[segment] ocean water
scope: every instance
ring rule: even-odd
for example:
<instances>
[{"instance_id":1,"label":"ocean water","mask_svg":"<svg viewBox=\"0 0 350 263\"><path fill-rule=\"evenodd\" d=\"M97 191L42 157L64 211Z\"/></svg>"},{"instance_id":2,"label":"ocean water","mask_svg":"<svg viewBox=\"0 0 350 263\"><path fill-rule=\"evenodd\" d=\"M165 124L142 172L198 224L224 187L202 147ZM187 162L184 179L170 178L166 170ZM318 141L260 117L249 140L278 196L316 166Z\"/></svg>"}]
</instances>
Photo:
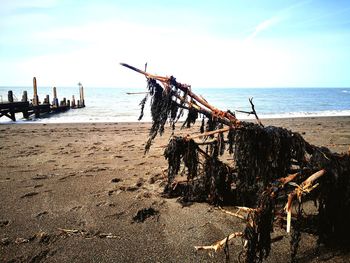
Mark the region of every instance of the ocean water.
<instances>
[{"instance_id":1,"label":"ocean water","mask_svg":"<svg viewBox=\"0 0 350 263\"><path fill-rule=\"evenodd\" d=\"M197 94L201 95L212 105L222 110L229 110L233 111L237 110L250 111L249 98L253 97L253 101L256 110L260 118L278 118L301 117L328 116L350 116L350 88L194 88L193 86L192 91ZM146 92L146 84L145 87L128 89L122 88L84 87L85 99L86 107L81 109L72 109L64 113L52 115L38 119L27 120L23 120L21 114L15 115L19 123L27 122L48 123L89 122L137 122L140 111L139 103L145 95L143 94L131 95L127 95L127 92ZM7 94L8 90L12 90L16 98L20 100L24 90L27 90L29 99L33 97L33 92L31 87L0 87L0 101L7 101ZM73 94L79 99L79 91L78 87L57 87L59 101L64 97L71 100ZM47 87L38 87L38 94L41 102L48 93L52 101L52 89ZM142 121L150 121L149 100L145 109L145 115ZM237 117L241 119L254 118L241 113L237 113ZM0 117L0 123L11 123L11 120L5 117Z\"/></svg>"}]
</instances>

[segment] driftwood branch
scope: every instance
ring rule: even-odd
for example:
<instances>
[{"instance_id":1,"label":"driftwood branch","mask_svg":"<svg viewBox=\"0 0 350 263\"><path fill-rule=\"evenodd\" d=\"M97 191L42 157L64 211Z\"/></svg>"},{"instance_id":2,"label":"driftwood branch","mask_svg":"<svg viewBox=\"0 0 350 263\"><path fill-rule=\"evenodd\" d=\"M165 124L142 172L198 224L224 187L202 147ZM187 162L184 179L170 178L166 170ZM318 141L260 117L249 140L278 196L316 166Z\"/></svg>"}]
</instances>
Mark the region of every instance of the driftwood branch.
<instances>
[{"instance_id":1,"label":"driftwood branch","mask_svg":"<svg viewBox=\"0 0 350 263\"><path fill-rule=\"evenodd\" d=\"M229 236L217 242L213 245L203 246L195 246L195 248L197 251L200 250L213 250L216 252L219 250L223 249L227 242L234 238L241 237L243 236L243 232L236 232L229 235Z\"/></svg>"},{"instance_id":2,"label":"driftwood branch","mask_svg":"<svg viewBox=\"0 0 350 263\"><path fill-rule=\"evenodd\" d=\"M192 92L190 85L178 83L174 77L165 77L151 74L136 68L124 63L120 64L143 75L147 78L151 99L152 125L149 142L154 139L158 131L161 135L167 120L173 125L179 119L174 117L179 109L188 111L187 124L195 122L199 114L203 114L201 134L189 135L183 137L173 136L163 154L168 161L168 183L164 191L170 196L174 196L171 191L177 191L176 196L180 196L186 201L203 201L220 206L226 203L235 206L238 210L234 212L220 209L225 213L246 221L246 229L241 232L236 232L210 246L195 246L196 250L210 250L217 251L225 247L232 238L243 237L245 244L247 262L261 261L269 255L271 243L281 238L271 238L275 220L287 212L287 232L291 231L292 205L296 198L299 202L299 206L296 224L293 226L291 256L295 257L299 240L298 235L300 221L302 196L309 193L320 184L318 201L323 205L319 205L318 236L324 240L345 240L342 233L344 229L350 233L350 225L343 223L350 221L350 213L344 212L350 209L349 201L345 197L350 196L350 153L341 155L333 153L326 148L315 146L309 143L299 134L280 127L269 126L265 128L258 116L253 103L253 98L249 98L251 111L236 111L254 115L257 124L239 121L233 112L219 110L202 97ZM187 172L187 180L175 183L176 187L182 189L174 189L175 176ZM230 164L225 163L221 158L226 150L231 156ZM194 141L196 139L216 135L215 139L202 142ZM281 200L289 199L283 210ZM338 203L342 210L331 207ZM318 180L326 174L328 180ZM207 117L207 124L203 123ZM228 131L227 137L223 136Z\"/></svg>"}]
</instances>

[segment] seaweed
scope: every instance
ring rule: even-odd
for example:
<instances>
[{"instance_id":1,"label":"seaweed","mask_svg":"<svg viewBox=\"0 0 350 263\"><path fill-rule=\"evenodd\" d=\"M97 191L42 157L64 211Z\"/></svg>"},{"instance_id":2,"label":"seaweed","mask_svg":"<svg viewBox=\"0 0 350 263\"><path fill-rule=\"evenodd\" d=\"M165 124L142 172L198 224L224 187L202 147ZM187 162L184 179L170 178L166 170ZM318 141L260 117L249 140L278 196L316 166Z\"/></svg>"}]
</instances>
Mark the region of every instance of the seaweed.
<instances>
[{"instance_id":1,"label":"seaweed","mask_svg":"<svg viewBox=\"0 0 350 263\"><path fill-rule=\"evenodd\" d=\"M192 107L191 106L188 110L188 114L186 120L184 122L182 127L186 127L185 126L190 129L191 125L195 124L196 121L198 117L198 111L196 110ZM194 102L190 102L194 104L196 103Z\"/></svg>"},{"instance_id":2,"label":"seaweed","mask_svg":"<svg viewBox=\"0 0 350 263\"><path fill-rule=\"evenodd\" d=\"M143 118L144 114L144 108L148 98L149 94L147 93L146 95L141 101L139 105L141 106L140 113L138 120L139 121Z\"/></svg>"},{"instance_id":3,"label":"seaweed","mask_svg":"<svg viewBox=\"0 0 350 263\"><path fill-rule=\"evenodd\" d=\"M145 148L145 152L148 152L151 146L152 142L159 132L161 136L164 131L164 127L168 119L170 119L171 124L174 124L177 114L178 109L178 105L174 102L173 98L175 91L171 89L167 92L153 79L148 79L148 88L152 97L151 104L151 108L152 124L151 128L149 132L149 138L146 144Z\"/></svg>"},{"instance_id":4,"label":"seaweed","mask_svg":"<svg viewBox=\"0 0 350 263\"><path fill-rule=\"evenodd\" d=\"M209 104L206 100L192 92L189 85L178 83L174 77L164 77L152 75L125 64L123 65L147 76L151 103L152 124L145 150L148 151L154 138L163 134L165 125L168 120L174 131L176 123L183 114L184 108L189 111L183 126L189 127L194 124L200 113L203 115L200 127L201 136L186 137L172 136L164 152L164 156L168 162L168 179L164 192L170 197L180 197L183 204L191 202L207 202L214 205L230 205L247 207L246 226L243 232L232 237L241 236L246 242L244 257L246 262L261 262L269 256L271 249L271 234L277 217L284 214L283 205L286 201L289 210L292 206L293 199L298 198L297 219L292 221L291 248L291 260L295 262L302 232L314 229L320 243L331 246L342 244L350 245L350 154L332 153L328 148L311 145L298 133L279 127L271 126L265 127L257 115L252 99L248 99L253 110L247 114L254 114L257 124L237 120L235 114L230 111L223 112ZM314 199L318 206L318 214L310 216L303 215L302 204L304 194ZM228 237L214 246L203 246L199 249L215 249L224 248L228 257ZM187 181L176 182L176 175L187 173ZM147 96L140 102L142 115ZM229 164L223 161L227 156L233 160ZM204 137L203 141L194 141L200 137ZM228 132L226 141L223 132ZM318 184L313 184L316 179ZM159 85L158 80L164 88Z\"/></svg>"}]
</instances>

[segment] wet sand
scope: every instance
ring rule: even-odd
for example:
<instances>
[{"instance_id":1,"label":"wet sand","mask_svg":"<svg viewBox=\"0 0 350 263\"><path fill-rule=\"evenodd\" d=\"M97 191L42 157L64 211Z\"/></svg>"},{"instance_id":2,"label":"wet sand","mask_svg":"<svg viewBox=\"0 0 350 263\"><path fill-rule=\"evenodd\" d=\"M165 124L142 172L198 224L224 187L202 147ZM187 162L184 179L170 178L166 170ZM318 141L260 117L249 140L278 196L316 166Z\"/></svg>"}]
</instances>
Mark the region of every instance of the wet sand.
<instances>
[{"instance_id":1,"label":"wet sand","mask_svg":"<svg viewBox=\"0 0 350 263\"><path fill-rule=\"evenodd\" d=\"M149 153L144 155L144 145L147 140L149 124L141 123L94 123L89 124L30 124L0 125L0 262L222 262L226 259L223 252L210 256L205 252L195 252L194 246L210 244L225 237L232 232L244 230L244 222L232 217L205 203L196 203L188 207L184 207L174 199L166 199L161 196L165 180L167 164L162 155L170 134L169 130L161 137L157 137ZM304 138L312 144L325 146L336 152L348 152L350 144L350 117L334 117L330 118L306 118L263 120L264 125L268 124L285 127L301 133ZM303 234L299 256L300 262L350 262L350 255L347 251L316 250L316 239L311 235ZM289 262L289 236L281 241L273 244L271 254L267 262ZM140 223L133 220L139 210L151 207L155 213ZM237 256L241 249L241 241L237 238L230 247L231 261L235 262ZM283 232L276 228L276 235ZM181 134L189 131L182 129Z\"/></svg>"}]
</instances>

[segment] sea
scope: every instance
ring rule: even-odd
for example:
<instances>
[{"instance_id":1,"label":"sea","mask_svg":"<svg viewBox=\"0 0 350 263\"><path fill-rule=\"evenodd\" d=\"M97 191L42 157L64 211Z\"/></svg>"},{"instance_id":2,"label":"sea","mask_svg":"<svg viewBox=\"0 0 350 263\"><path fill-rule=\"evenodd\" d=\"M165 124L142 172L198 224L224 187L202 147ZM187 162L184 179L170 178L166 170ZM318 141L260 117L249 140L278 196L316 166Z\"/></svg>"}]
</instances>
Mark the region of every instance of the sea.
<instances>
[{"instance_id":1,"label":"sea","mask_svg":"<svg viewBox=\"0 0 350 263\"><path fill-rule=\"evenodd\" d=\"M331 116L350 116L350 88L214 88L192 88L193 92L204 97L210 104L222 110L238 111L250 111L251 107L249 102L249 98L253 98L253 102L257 113L260 118L285 118L308 117ZM64 113L54 114L35 119L26 120L22 118L22 114L16 114L17 123L78 123L101 122L137 122L140 112L140 101L144 98L145 94L138 94L128 95L127 93L147 92L146 86L135 88L115 88L93 87L84 87L85 103L86 107L79 109L72 109ZM0 87L0 103L7 101L8 90L12 90L15 98L20 101L24 90L28 91L28 98L33 98L33 88L29 87ZM71 99L74 94L76 99L79 98L79 86L73 87L57 87L57 94L60 101L64 98ZM52 88L48 87L38 87L39 100L42 101L48 93L50 96L50 100L52 100ZM151 121L149 105L150 100L148 100L145 110L145 114L142 121ZM243 113L236 112L236 116L240 119L248 119L253 117ZM12 123L11 120L4 116L0 118L0 123Z\"/></svg>"}]
</instances>

